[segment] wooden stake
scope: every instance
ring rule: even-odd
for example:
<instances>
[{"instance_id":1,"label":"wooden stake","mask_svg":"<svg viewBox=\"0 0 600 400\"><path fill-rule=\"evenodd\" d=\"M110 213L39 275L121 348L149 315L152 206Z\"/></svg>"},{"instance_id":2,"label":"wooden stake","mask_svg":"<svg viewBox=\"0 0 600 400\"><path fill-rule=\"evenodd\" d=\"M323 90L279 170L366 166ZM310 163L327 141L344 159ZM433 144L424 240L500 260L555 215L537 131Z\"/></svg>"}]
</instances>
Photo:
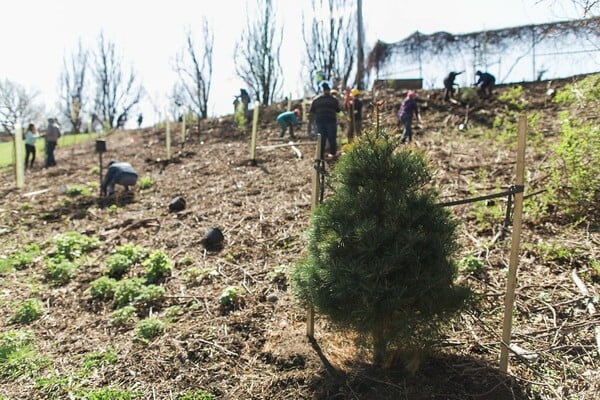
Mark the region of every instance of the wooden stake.
<instances>
[{"instance_id":1,"label":"wooden stake","mask_svg":"<svg viewBox=\"0 0 600 400\"><path fill-rule=\"evenodd\" d=\"M256 143L257 129L259 114L259 103L257 100L254 105L253 122L252 130L252 134L250 150L250 159L253 164L256 164Z\"/></svg>"},{"instance_id":2,"label":"wooden stake","mask_svg":"<svg viewBox=\"0 0 600 400\"><path fill-rule=\"evenodd\" d=\"M23 139L23 128L19 125L15 125L15 133L14 137L15 141L15 169L16 183L16 187L20 189L24 187L24 166L23 146L24 148Z\"/></svg>"},{"instance_id":3,"label":"wooden stake","mask_svg":"<svg viewBox=\"0 0 600 400\"><path fill-rule=\"evenodd\" d=\"M186 138L186 117L185 112L182 117L181 134L181 139L182 147L185 142Z\"/></svg>"},{"instance_id":4,"label":"wooden stake","mask_svg":"<svg viewBox=\"0 0 600 400\"><path fill-rule=\"evenodd\" d=\"M513 220L512 242L507 283L507 289L505 299L504 319L502 341L501 346L500 371L506 373L508 368L508 359L512 325L513 311L517 271L518 267L520 243L520 237L522 225L523 193L522 191L515 194ZM518 124L518 140L516 174L516 185L520 187L524 186L525 139L527 128L527 120L525 115L521 115Z\"/></svg>"},{"instance_id":5,"label":"wooden stake","mask_svg":"<svg viewBox=\"0 0 600 400\"><path fill-rule=\"evenodd\" d=\"M169 120L168 113L165 112L166 120L166 154L167 160L171 160L171 140L170 125Z\"/></svg>"},{"instance_id":6,"label":"wooden stake","mask_svg":"<svg viewBox=\"0 0 600 400\"><path fill-rule=\"evenodd\" d=\"M321 172L316 167L320 165L321 153L321 134L317 134L317 140L314 160L314 167L312 183L312 194L311 203L313 212L319 204L320 190L320 176ZM311 305L308 310L307 315L307 335L310 339L314 339L314 309Z\"/></svg>"}]
</instances>

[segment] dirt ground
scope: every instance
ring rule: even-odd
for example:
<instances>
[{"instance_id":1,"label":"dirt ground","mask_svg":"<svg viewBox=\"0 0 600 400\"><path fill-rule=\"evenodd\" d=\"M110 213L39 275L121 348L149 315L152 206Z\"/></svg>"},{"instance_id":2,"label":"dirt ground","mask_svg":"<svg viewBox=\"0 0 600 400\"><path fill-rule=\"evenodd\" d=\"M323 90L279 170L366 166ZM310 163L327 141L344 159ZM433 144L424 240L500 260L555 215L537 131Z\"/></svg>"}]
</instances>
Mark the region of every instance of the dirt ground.
<instances>
[{"instance_id":1,"label":"dirt ground","mask_svg":"<svg viewBox=\"0 0 600 400\"><path fill-rule=\"evenodd\" d=\"M599 236L597 222L566 226L552 220L539 221L524 217L513 326L513 342L530 353L520 357L511 353L508 375L498 371L507 270L511 246L510 233L499 239L506 203L506 198L452 207L460 223L461 256L474 255L483 260L486 268L460 277L481 296L480 310L463 315L449 330L447 340L438 353L425 359L413 377L396 368L383 371L372 368L368 354L354 345L350 334L336 331L323 316L316 315L315 340L306 338L306 311L295 304L284 273L305 251L310 212L315 144L303 133L296 142L302 158L284 141L279 141L274 116L283 109L274 107L261 114L255 162L251 162L249 133L236 127L229 116L188 127L187 139L183 145L177 125L173 127L173 158L166 160L164 127L114 132L107 137L104 163L111 159L130 161L140 174L155 181L150 189L135 188L131 197L121 191L110 201L97 199L99 175L93 171L99 161L92 141L69 148L57 148L55 168L27 170L25 188L16 190L10 169L0 170L0 255L7 256L27 243L43 243L60 233L75 231L99 238L102 245L93 251L74 279L64 286L51 286L44 278L44 263L40 258L28 268L0 276L0 332L19 329L33 331L37 350L52 362L40 375L73 377L87 354L109 348L116 350L117 362L96 368L93 374L80 382L79 388L117 387L139 393L142 399L175 399L190 390L202 389L221 399L593 399L600 391L599 354L594 332L600 324L599 314L590 316L585 306L598 299L600 281L590 273L590 261L598 258ZM495 116L508 111L497 101L470 108L467 131L456 129L468 113L464 106L443 103L441 91L422 91L423 120L411 148L428 154L442 202L503 191L514 183L516 149L479 133L481 127L490 129ZM165 281L166 298L147 313L169 321L164 332L147 344L135 340L135 326L115 327L110 303L93 300L89 293L90 282L104 274L104 260L117 246L129 243L164 251L173 262L172 275ZM67 398L68 390L35 387L37 377L24 375L15 380L0 380L0 394L9 399ZM545 101L546 83L524 85L529 109L542 113L540 129L550 142L558 137L557 108ZM377 119L371 96L365 97L366 128L376 125L395 130L394 110L402 99L401 93L381 92L378 98L386 100ZM45 316L26 325L7 323L19 301L40 297L45 307ZM548 171L544 156L528 150L526 194L535 192ZM202 237L215 226L224 233L224 248L219 251L207 251L202 244ZM225 288L234 285L244 289L242 300L233 307L223 307L218 299ZM564 259L548 258L541 244L574 250ZM89 186L93 193L87 196L67 197L67 189L75 185ZM186 198L186 210L170 213L168 204L176 195ZM573 278L574 273L585 281L591 296L582 295ZM210 275L193 276L192 271L216 271Z\"/></svg>"}]
</instances>

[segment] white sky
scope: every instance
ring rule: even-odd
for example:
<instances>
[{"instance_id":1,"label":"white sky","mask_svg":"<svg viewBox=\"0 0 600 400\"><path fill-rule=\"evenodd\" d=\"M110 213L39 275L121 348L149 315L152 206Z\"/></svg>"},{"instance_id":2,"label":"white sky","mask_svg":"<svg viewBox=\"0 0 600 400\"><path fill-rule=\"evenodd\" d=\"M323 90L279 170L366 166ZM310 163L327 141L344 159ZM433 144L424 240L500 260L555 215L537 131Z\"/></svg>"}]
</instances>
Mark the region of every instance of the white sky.
<instances>
[{"instance_id":1,"label":"white sky","mask_svg":"<svg viewBox=\"0 0 600 400\"><path fill-rule=\"evenodd\" d=\"M233 52L237 37L246 20L246 4L253 5L254 0L168 0L3 0L0 9L0 79L8 79L40 91L49 111L56 113L53 106L58 99L58 80L64 56L73 53L80 38L86 48L96 50L99 33L103 31L106 38L115 43L117 52L122 55L125 66L132 65L143 85L155 104L166 104L166 98L176 80L172 67L174 56L182 49L185 42L185 29L190 28L199 38L201 17L206 14L215 36L212 86L209 101L209 115L214 116L231 112L233 98L244 84L236 77L233 62ZM424 33L443 31L459 33L568 19L581 16L572 8L570 0L363 0L363 7L367 52L377 39L389 42L401 40L417 30ZM301 9L309 5L311 0L274 0L284 24L284 44L282 48L282 64L285 77L284 92L299 98L302 94L302 86L299 82L301 61L304 55L301 31ZM141 109L148 123L156 117L154 109L146 100ZM136 113L129 118L135 120Z\"/></svg>"}]
</instances>

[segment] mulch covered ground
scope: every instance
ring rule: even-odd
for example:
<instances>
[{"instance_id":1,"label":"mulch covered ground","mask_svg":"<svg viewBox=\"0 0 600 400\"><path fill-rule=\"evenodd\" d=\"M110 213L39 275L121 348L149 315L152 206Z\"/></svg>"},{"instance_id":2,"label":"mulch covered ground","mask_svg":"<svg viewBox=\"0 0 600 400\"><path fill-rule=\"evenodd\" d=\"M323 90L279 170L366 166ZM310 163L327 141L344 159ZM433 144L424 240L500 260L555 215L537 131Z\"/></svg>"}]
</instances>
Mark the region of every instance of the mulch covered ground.
<instances>
[{"instance_id":1,"label":"mulch covered ground","mask_svg":"<svg viewBox=\"0 0 600 400\"><path fill-rule=\"evenodd\" d=\"M484 261L484 268L460 277L482 296L479 310L464 315L449 329L447 341L437 354L425 359L414 377L394 368L382 372L371 367L369 355L354 345L350 334L337 332L324 317L317 315L314 341L306 340L306 311L295 304L283 271L292 266L305 249L311 206L314 145L303 135L296 146L303 158L278 140L273 111L261 122L255 163L250 162L250 134L239 131L228 118L203 122L200 132L192 125L184 147L173 128L173 159L166 161L164 128L110 133L104 158L130 161L142 177L150 177L155 183L151 189L135 189L132 197L120 192L112 200L99 200L96 195L98 157L93 141L57 151L57 168L27 170L25 188L16 190L9 170L0 171L0 255L6 255L28 243L43 243L57 234L75 231L100 238L102 243L69 284L57 287L47 284L41 259L28 268L0 277L0 331L12 329L32 330L37 350L53 362L43 375L73 377L87 354L111 347L118 355L117 363L101 366L81 384L83 388L116 387L137 392L145 399L173 399L189 390L202 389L221 399L500 399L553 398L592 399L600 390L599 358L594 328L600 325L598 314L590 315L586 307L591 298L582 294L573 275L583 278L596 302L600 282L591 278L590 261L598 256L599 233L596 225L561 226L557 221L534 221L525 216L514 314L513 341L531 354L511 356L508 376L498 372L506 276L511 246L510 233L498 239L507 199L452 207L460 222L461 256L474 255ZM413 147L429 154L436 184L443 202L506 190L514 181L515 149L480 135L456 130L466 110L441 104L441 93L433 93L423 114L424 121ZM135 326L113 326L111 304L90 298L89 283L103 274L105 257L118 246L129 243L164 251L174 263L172 276L165 281L166 299L137 319L150 315L170 320L164 333L146 344L135 339ZM53 399L48 389L34 389L35 378L26 376L0 382L0 393L10 399ZM7 323L20 299L42 298L46 313L41 319L26 325ZM543 158L529 152L527 181L531 186L546 173ZM224 248L218 252L205 250L202 237L214 226L224 233ZM218 299L228 285L245 289L241 302L224 308ZM379 124L394 128L393 109L399 97L389 97ZM542 245L572 249L567 260L548 257ZM65 190L75 185L92 187L93 195L68 197ZM169 213L168 204L176 195L186 198L186 210ZM470 111L484 122L500 109ZM553 140L554 116L549 114L544 126ZM370 108L367 125L376 121Z\"/></svg>"}]
</instances>

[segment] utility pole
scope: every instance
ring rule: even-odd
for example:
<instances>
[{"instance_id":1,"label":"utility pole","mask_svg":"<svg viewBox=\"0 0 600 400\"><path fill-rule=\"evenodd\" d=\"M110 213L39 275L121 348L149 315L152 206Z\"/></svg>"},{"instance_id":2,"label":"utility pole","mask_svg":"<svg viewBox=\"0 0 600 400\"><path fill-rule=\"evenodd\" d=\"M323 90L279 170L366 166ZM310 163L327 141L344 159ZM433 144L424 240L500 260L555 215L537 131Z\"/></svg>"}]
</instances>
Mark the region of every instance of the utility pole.
<instances>
[{"instance_id":1,"label":"utility pole","mask_svg":"<svg viewBox=\"0 0 600 400\"><path fill-rule=\"evenodd\" d=\"M363 89L364 81L364 73L365 69L364 64L364 34L363 23L362 4L362 0L357 0L357 63L356 84L358 89L361 90Z\"/></svg>"}]
</instances>

